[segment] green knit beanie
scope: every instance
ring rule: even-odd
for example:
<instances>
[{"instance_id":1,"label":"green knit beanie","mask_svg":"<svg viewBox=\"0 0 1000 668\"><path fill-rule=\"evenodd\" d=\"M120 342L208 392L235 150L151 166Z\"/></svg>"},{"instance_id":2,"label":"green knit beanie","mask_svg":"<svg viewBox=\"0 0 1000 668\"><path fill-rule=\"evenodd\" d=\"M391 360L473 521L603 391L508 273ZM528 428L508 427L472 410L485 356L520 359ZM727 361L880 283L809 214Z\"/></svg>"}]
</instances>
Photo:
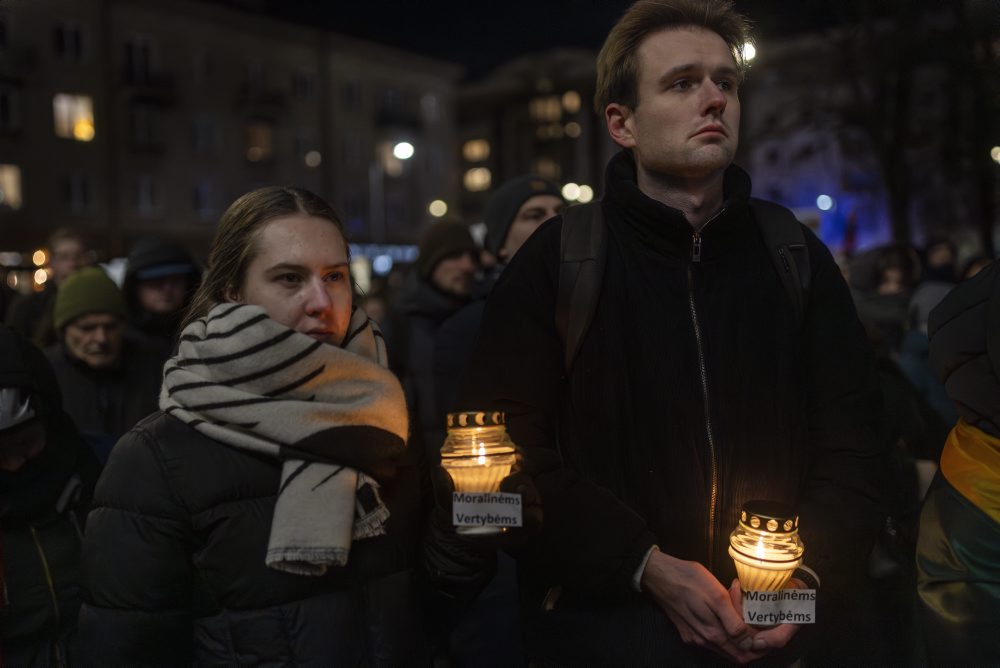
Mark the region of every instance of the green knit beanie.
<instances>
[{"instance_id":1,"label":"green knit beanie","mask_svg":"<svg viewBox=\"0 0 1000 668\"><path fill-rule=\"evenodd\" d=\"M58 290L54 310L54 326L59 331L78 317L92 313L108 313L119 316L124 319L126 315L125 303L121 291L109 276L98 267L86 267L71 275Z\"/></svg>"}]
</instances>

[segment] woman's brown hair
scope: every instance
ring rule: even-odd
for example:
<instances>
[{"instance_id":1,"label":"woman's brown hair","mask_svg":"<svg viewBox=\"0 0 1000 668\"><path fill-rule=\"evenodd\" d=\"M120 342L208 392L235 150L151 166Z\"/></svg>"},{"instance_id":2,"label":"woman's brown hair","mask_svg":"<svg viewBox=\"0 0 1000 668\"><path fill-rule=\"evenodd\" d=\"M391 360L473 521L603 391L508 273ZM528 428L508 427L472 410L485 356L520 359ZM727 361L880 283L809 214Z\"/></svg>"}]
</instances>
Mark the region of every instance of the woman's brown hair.
<instances>
[{"instance_id":1,"label":"woman's brown hair","mask_svg":"<svg viewBox=\"0 0 1000 668\"><path fill-rule=\"evenodd\" d=\"M229 300L227 295L239 290L243 283L247 269L257 252L255 242L258 231L272 219L289 215L302 214L328 219L345 236L341 219L326 201L308 190L287 186L270 186L251 191L238 198L222 215L209 253L207 269L184 318L182 329L192 322L207 315L213 306Z\"/></svg>"}]
</instances>

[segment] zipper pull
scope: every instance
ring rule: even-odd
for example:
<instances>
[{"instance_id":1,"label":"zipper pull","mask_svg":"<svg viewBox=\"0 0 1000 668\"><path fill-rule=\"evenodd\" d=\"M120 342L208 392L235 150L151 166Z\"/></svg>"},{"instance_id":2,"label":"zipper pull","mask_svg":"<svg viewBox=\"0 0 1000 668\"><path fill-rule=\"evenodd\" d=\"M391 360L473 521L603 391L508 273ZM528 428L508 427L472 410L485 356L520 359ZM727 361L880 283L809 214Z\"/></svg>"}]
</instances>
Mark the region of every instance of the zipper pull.
<instances>
[{"instance_id":1,"label":"zipper pull","mask_svg":"<svg viewBox=\"0 0 1000 668\"><path fill-rule=\"evenodd\" d=\"M696 263L701 261L702 245L702 241L700 236L697 232L693 234L692 255L692 261Z\"/></svg>"}]
</instances>

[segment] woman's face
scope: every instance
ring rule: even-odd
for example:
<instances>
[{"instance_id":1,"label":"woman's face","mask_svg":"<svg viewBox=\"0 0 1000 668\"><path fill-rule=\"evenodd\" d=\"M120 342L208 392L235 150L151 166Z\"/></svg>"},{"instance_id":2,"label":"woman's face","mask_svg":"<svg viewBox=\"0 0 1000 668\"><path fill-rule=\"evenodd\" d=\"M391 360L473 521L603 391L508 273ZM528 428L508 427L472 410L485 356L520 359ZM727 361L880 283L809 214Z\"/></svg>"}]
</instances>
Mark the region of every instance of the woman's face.
<instances>
[{"instance_id":1,"label":"woman's face","mask_svg":"<svg viewBox=\"0 0 1000 668\"><path fill-rule=\"evenodd\" d=\"M351 315L352 295L347 247L343 236L332 222L327 219L300 213L271 219L255 236L256 256L249 264L240 293L229 297L235 301L262 306L272 319L292 329L333 345L340 345L346 335Z\"/></svg>"}]
</instances>

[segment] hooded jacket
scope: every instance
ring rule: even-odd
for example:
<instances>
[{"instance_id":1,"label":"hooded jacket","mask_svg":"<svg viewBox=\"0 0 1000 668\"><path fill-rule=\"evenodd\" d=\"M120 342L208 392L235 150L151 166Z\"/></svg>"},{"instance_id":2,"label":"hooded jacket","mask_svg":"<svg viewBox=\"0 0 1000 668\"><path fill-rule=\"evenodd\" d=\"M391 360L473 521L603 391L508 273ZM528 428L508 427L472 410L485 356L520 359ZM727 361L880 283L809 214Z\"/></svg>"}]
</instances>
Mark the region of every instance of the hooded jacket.
<instances>
[{"instance_id":1,"label":"hooded jacket","mask_svg":"<svg viewBox=\"0 0 1000 668\"><path fill-rule=\"evenodd\" d=\"M134 245L129 254L126 272L122 288L129 314L130 325L135 333L151 339L163 346L164 361L169 355L183 317L184 308L172 314L154 314L144 310L139 303L136 291L137 285L142 279L178 274L187 275L190 279L185 307L200 284L201 273L195 261L185 249L174 243L159 239L149 238L141 240Z\"/></svg>"},{"instance_id":2,"label":"hooded jacket","mask_svg":"<svg viewBox=\"0 0 1000 668\"><path fill-rule=\"evenodd\" d=\"M82 520L90 500L99 469L97 462L81 441L72 423L62 410L59 389L53 374L41 352L0 324L0 388L23 388L30 392L32 408L45 427L45 448L16 472L0 471L0 578L5 596L0 606L0 647L5 665L30 667L72 664L75 658L75 635L77 614L80 606Z\"/></svg>"}]
</instances>

